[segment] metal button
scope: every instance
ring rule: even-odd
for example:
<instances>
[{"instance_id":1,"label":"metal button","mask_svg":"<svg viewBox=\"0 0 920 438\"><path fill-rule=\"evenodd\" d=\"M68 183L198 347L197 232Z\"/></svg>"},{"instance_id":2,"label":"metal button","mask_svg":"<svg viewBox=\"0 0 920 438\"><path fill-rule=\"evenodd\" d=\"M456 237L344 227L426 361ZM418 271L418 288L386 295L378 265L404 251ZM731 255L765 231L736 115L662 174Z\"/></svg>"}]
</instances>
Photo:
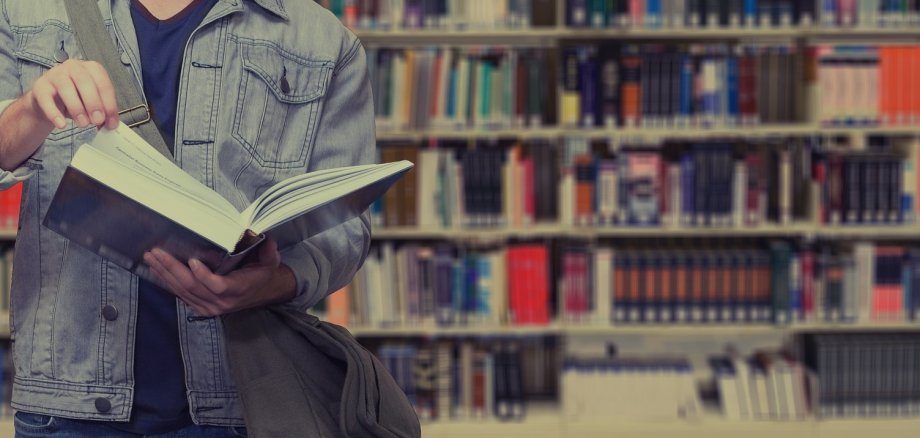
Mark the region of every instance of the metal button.
<instances>
[{"instance_id":1,"label":"metal button","mask_svg":"<svg viewBox=\"0 0 920 438\"><path fill-rule=\"evenodd\" d=\"M110 411L112 406L111 407L111 402L107 399L102 397L98 397L94 402L96 410L101 413L106 413Z\"/></svg>"},{"instance_id":2,"label":"metal button","mask_svg":"<svg viewBox=\"0 0 920 438\"><path fill-rule=\"evenodd\" d=\"M54 55L54 60L58 63L63 63L69 59L69 55L66 50L64 46L64 41L60 41L60 47L56 51Z\"/></svg>"},{"instance_id":3,"label":"metal button","mask_svg":"<svg viewBox=\"0 0 920 438\"><path fill-rule=\"evenodd\" d=\"M115 321L118 316L118 311L116 307L112 305L107 305L103 307L102 312L103 317L108 321Z\"/></svg>"},{"instance_id":4,"label":"metal button","mask_svg":"<svg viewBox=\"0 0 920 438\"><path fill-rule=\"evenodd\" d=\"M120 58L121 62L126 65L131 65L131 61L129 56L128 56L127 52L122 52Z\"/></svg>"}]
</instances>

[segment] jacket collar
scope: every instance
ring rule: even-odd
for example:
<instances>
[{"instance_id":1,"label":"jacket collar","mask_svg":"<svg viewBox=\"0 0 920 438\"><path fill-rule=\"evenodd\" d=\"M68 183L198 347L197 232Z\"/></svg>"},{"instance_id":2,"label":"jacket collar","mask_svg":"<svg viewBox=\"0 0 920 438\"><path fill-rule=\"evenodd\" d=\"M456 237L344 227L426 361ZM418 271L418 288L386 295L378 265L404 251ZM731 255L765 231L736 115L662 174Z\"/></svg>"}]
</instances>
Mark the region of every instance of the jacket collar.
<instances>
[{"instance_id":1,"label":"jacket collar","mask_svg":"<svg viewBox=\"0 0 920 438\"><path fill-rule=\"evenodd\" d=\"M281 0L250 0L264 9L285 20L289 18L285 10Z\"/></svg>"}]
</instances>

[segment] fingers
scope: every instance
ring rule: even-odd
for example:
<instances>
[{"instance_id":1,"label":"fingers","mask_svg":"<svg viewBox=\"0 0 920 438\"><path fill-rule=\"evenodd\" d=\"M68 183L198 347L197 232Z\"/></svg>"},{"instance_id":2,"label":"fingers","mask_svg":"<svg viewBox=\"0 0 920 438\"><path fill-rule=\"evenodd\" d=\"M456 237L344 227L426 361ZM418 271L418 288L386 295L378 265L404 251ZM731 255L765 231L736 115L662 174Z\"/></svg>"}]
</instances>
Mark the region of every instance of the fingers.
<instances>
[{"instance_id":1,"label":"fingers","mask_svg":"<svg viewBox=\"0 0 920 438\"><path fill-rule=\"evenodd\" d=\"M205 316L215 316L221 314L221 309L214 305L213 301L208 299L206 291L202 291L198 284L191 280L193 276L186 267L170 255L158 249L144 254L144 260L156 274L178 298L190 306L199 314Z\"/></svg>"},{"instance_id":2,"label":"fingers","mask_svg":"<svg viewBox=\"0 0 920 438\"><path fill-rule=\"evenodd\" d=\"M90 61L69 60L54 67L34 82L32 89L33 97L46 118L59 129L66 127L65 118L70 118L77 127L83 128L92 125L114 128L118 125L118 108L113 85L104 68L98 63Z\"/></svg>"},{"instance_id":3,"label":"fingers","mask_svg":"<svg viewBox=\"0 0 920 438\"><path fill-rule=\"evenodd\" d=\"M222 276L213 273L209 268L199 261L195 259L191 259L189 262L189 266L196 279L215 295L222 295L228 290L228 286L226 278Z\"/></svg>"},{"instance_id":4,"label":"fingers","mask_svg":"<svg viewBox=\"0 0 920 438\"><path fill-rule=\"evenodd\" d=\"M280 253L278 251L277 243L269 237L266 242L260 246L258 256L258 263L273 266L277 266L281 261Z\"/></svg>"},{"instance_id":5,"label":"fingers","mask_svg":"<svg viewBox=\"0 0 920 438\"><path fill-rule=\"evenodd\" d=\"M105 126L110 129L117 127L119 122L119 112L114 87L109 76L102 65L96 62L88 62L85 66L93 80L98 91L101 101Z\"/></svg>"}]
</instances>

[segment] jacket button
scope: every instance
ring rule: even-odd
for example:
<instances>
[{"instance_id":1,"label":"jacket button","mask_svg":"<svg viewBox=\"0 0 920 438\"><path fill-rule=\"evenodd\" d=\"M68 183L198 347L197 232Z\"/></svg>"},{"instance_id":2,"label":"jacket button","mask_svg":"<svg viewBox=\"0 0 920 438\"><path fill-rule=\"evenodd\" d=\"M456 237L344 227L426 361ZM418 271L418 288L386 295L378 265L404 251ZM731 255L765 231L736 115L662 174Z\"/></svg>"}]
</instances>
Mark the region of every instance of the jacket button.
<instances>
[{"instance_id":1,"label":"jacket button","mask_svg":"<svg viewBox=\"0 0 920 438\"><path fill-rule=\"evenodd\" d=\"M131 60L127 53L128 52L122 52L121 56L120 57L121 62L125 65L131 65Z\"/></svg>"},{"instance_id":2,"label":"jacket button","mask_svg":"<svg viewBox=\"0 0 920 438\"><path fill-rule=\"evenodd\" d=\"M117 308L112 305L105 305L102 310L102 314L105 320L112 321L116 320L118 316L118 312Z\"/></svg>"},{"instance_id":3,"label":"jacket button","mask_svg":"<svg viewBox=\"0 0 920 438\"><path fill-rule=\"evenodd\" d=\"M111 402L107 399L102 397L98 397L100 398L95 399L95 407L98 412L102 413L106 413L110 411L112 406L111 407Z\"/></svg>"}]
</instances>

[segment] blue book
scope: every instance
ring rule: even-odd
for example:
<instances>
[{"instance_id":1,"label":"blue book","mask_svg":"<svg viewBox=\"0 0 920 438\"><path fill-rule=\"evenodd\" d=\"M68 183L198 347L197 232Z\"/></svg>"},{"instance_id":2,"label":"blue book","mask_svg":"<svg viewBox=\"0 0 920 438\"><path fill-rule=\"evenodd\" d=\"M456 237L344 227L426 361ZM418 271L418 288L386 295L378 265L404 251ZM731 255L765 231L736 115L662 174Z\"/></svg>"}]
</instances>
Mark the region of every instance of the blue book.
<instances>
[{"instance_id":1,"label":"blue book","mask_svg":"<svg viewBox=\"0 0 920 438\"><path fill-rule=\"evenodd\" d=\"M455 325L461 323L465 318L464 312L465 308L466 274L466 268L463 259L458 259L453 262L452 271L452 289L451 287L453 311L450 323Z\"/></svg>"},{"instance_id":2,"label":"blue book","mask_svg":"<svg viewBox=\"0 0 920 438\"><path fill-rule=\"evenodd\" d=\"M583 46L578 49L579 66L579 70L581 90L581 124L586 127L592 127L598 124L597 110L598 106L598 71L596 63L596 56L594 46Z\"/></svg>"},{"instance_id":3,"label":"blue book","mask_svg":"<svg viewBox=\"0 0 920 438\"><path fill-rule=\"evenodd\" d=\"M726 60L727 68L727 107L728 119L731 124L736 124L740 119L740 105L739 98L740 94L739 89L740 87L738 73L738 58L729 56Z\"/></svg>"},{"instance_id":4,"label":"blue book","mask_svg":"<svg viewBox=\"0 0 920 438\"><path fill-rule=\"evenodd\" d=\"M908 317L912 322L920 318L920 250L916 249L909 249L904 271L909 273L910 279L910 288L905 287L905 292L906 296L905 307L908 313Z\"/></svg>"},{"instance_id":5,"label":"blue book","mask_svg":"<svg viewBox=\"0 0 920 438\"><path fill-rule=\"evenodd\" d=\"M756 27L758 6L757 0L744 0L743 9L743 25L746 27Z\"/></svg>"},{"instance_id":6,"label":"blue book","mask_svg":"<svg viewBox=\"0 0 920 438\"><path fill-rule=\"evenodd\" d=\"M446 326L454 323L454 310L452 290L454 280L453 269L454 261L449 248L441 247L436 250L434 257L434 289L436 313L436 320L439 325Z\"/></svg>"},{"instance_id":7,"label":"blue book","mask_svg":"<svg viewBox=\"0 0 920 438\"><path fill-rule=\"evenodd\" d=\"M448 119L453 120L457 115L457 97L458 75L458 68L455 66L446 66L450 69L448 75L448 82L445 114Z\"/></svg>"},{"instance_id":8,"label":"blue book","mask_svg":"<svg viewBox=\"0 0 920 438\"><path fill-rule=\"evenodd\" d=\"M681 73L680 76L680 95L679 114L684 121L688 121L693 112L694 86L694 69L692 59L686 54L680 54Z\"/></svg>"},{"instance_id":9,"label":"blue book","mask_svg":"<svg viewBox=\"0 0 920 438\"><path fill-rule=\"evenodd\" d=\"M793 255L790 260L790 272L789 277L790 281L789 290L789 308L790 322L799 321L803 320L804 314L802 304L802 295L801 258L797 255Z\"/></svg>"},{"instance_id":10,"label":"blue book","mask_svg":"<svg viewBox=\"0 0 920 438\"><path fill-rule=\"evenodd\" d=\"M587 0L569 0L568 14L568 21L570 26L575 27L585 27L587 24L587 14L588 16Z\"/></svg>"},{"instance_id":11,"label":"blue book","mask_svg":"<svg viewBox=\"0 0 920 438\"><path fill-rule=\"evenodd\" d=\"M463 300L464 322L468 322L477 314L478 308L478 267L476 255L467 255L463 258L464 268L464 281Z\"/></svg>"},{"instance_id":12,"label":"blue book","mask_svg":"<svg viewBox=\"0 0 920 438\"><path fill-rule=\"evenodd\" d=\"M661 0L646 0L646 8L645 27L650 28L659 28L662 22L661 9Z\"/></svg>"},{"instance_id":13,"label":"blue book","mask_svg":"<svg viewBox=\"0 0 920 438\"><path fill-rule=\"evenodd\" d=\"M821 17L821 25L825 27L832 27L836 25L836 12L837 0L822 0Z\"/></svg>"}]
</instances>

